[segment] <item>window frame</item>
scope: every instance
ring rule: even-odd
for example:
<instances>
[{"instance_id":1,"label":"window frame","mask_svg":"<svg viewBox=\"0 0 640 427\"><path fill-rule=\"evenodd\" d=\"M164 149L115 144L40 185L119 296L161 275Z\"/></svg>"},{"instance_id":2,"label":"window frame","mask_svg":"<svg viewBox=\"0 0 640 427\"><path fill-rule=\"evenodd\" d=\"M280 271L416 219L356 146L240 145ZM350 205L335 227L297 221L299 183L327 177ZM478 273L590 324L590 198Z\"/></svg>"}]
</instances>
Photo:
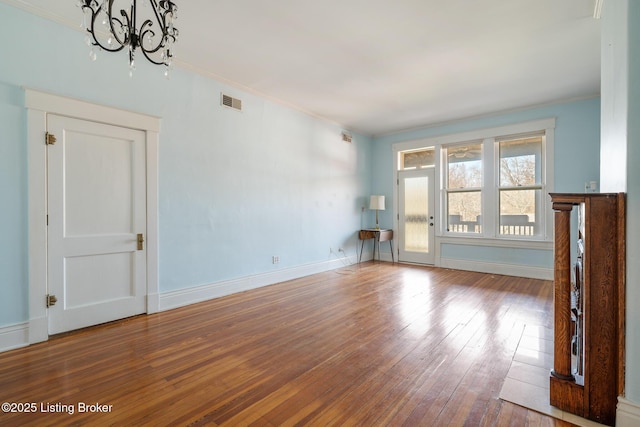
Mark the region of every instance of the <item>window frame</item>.
<instances>
[{"instance_id":1,"label":"window frame","mask_svg":"<svg viewBox=\"0 0 640 427\"><path fill-rule=\"evenodd\" d=\"M540 131L532 132L515 135L508 135L494 138L496 157L495 165L497 200L497 227L496 234L499 238L522 239L526 240L539 238L543 232L544 212L545 203L544 202L546 192L545 187L545 157L546 133L545 129ZM528 185L515 186L503 185L501 181L502 175L501 160L502 162L501 149L500 144L504 142L515 141L534 137L541 138L540 145L540 155L539 159L540 165L536 159L536 169L539 165L539 169L540 180ZM539 200L539 204L536 204L536 218L540 218L535 222L534 229L537 229L533 235L516 235L502 234L501 230L502 226L501 198L503 191L527 191L529 190L540 191Z\"/></svg>"},{"instance_id":2,"label":"window frame","mask_svg":"<svg viewBox=\"0 0 640 427\"><path fill-rule=\"evenodd\" d=\"M482 217L484 210L484 199L483 194L485 186L486 174L485 149L484 140L472 140L456 143L448 144L441 147L441 160L443 173L442 182L442 198L441 203L444 207L444 213L442 217L443 229L444 233L463 236L482 236L484 227L482 221L477 223L481 231L477 232L468 232L454 231L450 230L449 200L449 196L453 194L472 193L480 193L480 216L484 222L484 217ZM448 156L450 149L478 145L480 146L480 169L481 177L479 186L458 187L456 188L449 186L450 170L450 162Z\"/></svg>"},{"instance_id":3,"label":"window frame","mask_svg":"<svg viewBox=\"0 0 640 427\"><path fill-rule=\"evenodd\" d=\"M417 170L427 168L434 168L437 162L436 149L434 146L430 146L426 147L422 147L415 149L409 149L398 151L394 157L396 157L398 163L395 172L400 171ZM405 155L412 154L424 152L427 152L432 150L433 154L433 164L422 164L420 165L407 167L406 162Z\"/></svg>"},{"instance_id":4,"label":"window frame","mask_svg":"<svg viewBox=\"0 0 640 427\"><path fill-rule=\"evenodd\" d=\"M436 218L436 233L437 245L448 242L463 244L508 247L546 248L553 237L553 215L547 194L554 191L554 138L556 119L552 117L535 120L420 139L397 142L393 144L394 175L396 179L399 168L398 153L431 147L435 147L436 163L436 187L440 193L436 200L436 210L440 218ZM535 133L545 133L541 149L541 174L540 229L539 234L531 236L507 235L499 235L499 214L500 210L499 199L500 184L499 163L499 141ZM483 172L483 184L481 188L482 200L482 233L459 233L447 231L447 195L445 188L447 169L445 161L446 148L470 143L482 140Z\"/></svg>"},{"instance_id":5,"label":"window frame","mask_svg":"<svg viewBox=\"0 0 640 427\"><path fill-rule=\"evenodd\" d=\"M547 155L548 149L546 145L548 139L547 134L551 132L548 128L508 134L500 134L501 128L497 128L494 135L486 137L481 141L482 153L482 184L480 189L481 205L481 220L479 224L480 232L462 232L449 229L449 194L456 192L472 191L468 189L450 189L447 185L448 176L442 175L442 193L441 204L443 208L442 215L442 236L451 237L488 238L502 240L548 240L547 228L550 221L544 213L548 211L546 198L548 177ZM500 184L501 173L500 166L500 142L514 140L530 134L542 135L540 163L540 183L532 186L526 186L541 192L540 202L535 211L540 213L537 218L535 227L539 233L532 235L523 235L501 234L501 223L500 200L501 192L511 188ZM442 145L441 150L442 154L441 161L444 174L448 174L448 162L447 155L448 149L475 143L475 141L465 141ZM517 187L522 191L525 187ZM477 191L474 186L473 191Z\"/></svg>"}]
</instances>

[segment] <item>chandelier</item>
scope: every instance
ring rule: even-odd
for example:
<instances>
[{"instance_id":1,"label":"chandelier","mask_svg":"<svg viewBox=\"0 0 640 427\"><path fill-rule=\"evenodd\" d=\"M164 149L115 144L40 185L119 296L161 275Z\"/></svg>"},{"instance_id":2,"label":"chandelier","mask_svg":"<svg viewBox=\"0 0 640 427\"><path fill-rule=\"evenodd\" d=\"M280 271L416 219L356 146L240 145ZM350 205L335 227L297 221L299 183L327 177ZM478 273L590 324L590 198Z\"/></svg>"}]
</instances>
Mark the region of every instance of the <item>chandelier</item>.
<instances>
[{"instance_id":1,"label":"chandelier","mask_svg":"<svg viewBox=\"0 0 640 427\"><path fill-rule=\"evenodd\" d=\"M168 76L174 55L173 46L178 36L178 29L174 26L177 10L177 5L170 0L129 0L128 10L123 8L128 6L124 0L79 0L77 5L82 8L83 14L82 28L86 28L87 33L86 44L91 47L90 58L96 61L98 50L117 52L128 48L130 77L135 69L135 53L139 49L147 60L154 64L165 66L165 76ZM120 5L115 8L114 4Z\"/></svg>"}]
</instances>

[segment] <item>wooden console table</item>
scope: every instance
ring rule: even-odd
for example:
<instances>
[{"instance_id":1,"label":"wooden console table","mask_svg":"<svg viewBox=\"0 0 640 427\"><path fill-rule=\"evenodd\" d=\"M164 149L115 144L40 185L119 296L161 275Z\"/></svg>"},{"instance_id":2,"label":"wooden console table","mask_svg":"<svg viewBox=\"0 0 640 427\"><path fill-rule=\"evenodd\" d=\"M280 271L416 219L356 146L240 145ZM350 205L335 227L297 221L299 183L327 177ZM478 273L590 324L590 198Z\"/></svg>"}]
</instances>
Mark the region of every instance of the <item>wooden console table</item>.
<instances>
[{"instance_id":1,"label":"wooden console table","mask_svg":"<svg viewBox=\"0 0 640 427\"><path fill-rule=\"evenodd\" d=\"M361 229L359 232L359 238L362 242L361 245L361 249L359 259L359 263L361 260L362 254L365 240L374 239L373 254L373 259L375 260L376 244L377 242L378 250L378 257L380 261L380 242L389 241L391 252L392 257L392 261L395 262L393 251L392 241L393 237L393 230L389 229Z\"/></svg>"}]
</instances>

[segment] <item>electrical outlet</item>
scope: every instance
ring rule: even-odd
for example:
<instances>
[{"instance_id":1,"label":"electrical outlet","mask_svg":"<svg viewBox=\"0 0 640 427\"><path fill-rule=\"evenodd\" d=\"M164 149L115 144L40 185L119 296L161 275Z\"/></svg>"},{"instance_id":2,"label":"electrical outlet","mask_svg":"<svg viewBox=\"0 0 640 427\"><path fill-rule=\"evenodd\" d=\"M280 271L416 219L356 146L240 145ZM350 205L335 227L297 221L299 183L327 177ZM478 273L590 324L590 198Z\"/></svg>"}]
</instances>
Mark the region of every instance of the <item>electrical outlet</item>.
<instances>
[{"instance_id":1,"label":"electrical outlet","mask_svg":"<svg viewBox=\"0 0 640 427\"><path fill-rule=\"evenodd\" d=\"M279 262L279 256L272 256L272 263L274 264L278 264Z\"/></svg>"}]
</instances>

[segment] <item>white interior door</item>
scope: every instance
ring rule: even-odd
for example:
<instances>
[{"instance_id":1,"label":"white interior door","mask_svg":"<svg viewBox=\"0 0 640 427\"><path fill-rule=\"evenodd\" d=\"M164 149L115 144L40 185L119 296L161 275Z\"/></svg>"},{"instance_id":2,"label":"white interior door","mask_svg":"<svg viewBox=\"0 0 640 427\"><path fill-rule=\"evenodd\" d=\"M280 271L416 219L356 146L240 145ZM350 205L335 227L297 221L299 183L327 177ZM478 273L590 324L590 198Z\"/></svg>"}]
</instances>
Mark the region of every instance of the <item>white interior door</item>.
<instances>
[{"instance_id":1,"label":"white interior door","mask_svg":"<svg viewBox=\"0 0 640 427\"><path fill-rule=\"evenodd\" d=\"M398 171L398 192L399 234L398 243L399 247L398 258L400 262L407 262L433 265L435 258L435 236L434 169L430 168Z\"/></svg>"},{"instance_id":2,"label":"white interior door","mask_svg":"<svg viewBox=\"0 0 640 427\"><path fill-rule=\"evenodd\" d=\"M146 312L146 255L143 242L139 250L138 233L144 238L146 231L145 133L141 131L55 115L48 115L48 132L58 140L47 148L48 231L47 240L47 275L48 293L56 297L57 303L48 309L49 333L53 334L110 321Z\"/></svg>"}]
</instances>

